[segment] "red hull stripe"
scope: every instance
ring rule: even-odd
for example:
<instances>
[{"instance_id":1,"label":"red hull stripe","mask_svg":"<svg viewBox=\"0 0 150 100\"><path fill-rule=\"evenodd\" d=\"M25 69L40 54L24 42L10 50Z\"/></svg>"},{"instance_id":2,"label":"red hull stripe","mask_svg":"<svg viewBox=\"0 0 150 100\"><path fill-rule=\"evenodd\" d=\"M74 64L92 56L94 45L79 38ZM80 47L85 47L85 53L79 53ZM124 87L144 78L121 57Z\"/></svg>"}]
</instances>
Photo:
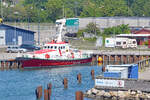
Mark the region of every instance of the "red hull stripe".
<instances>
[{"instance_id":1,"label":"red hull stripe","mask_svg":"<svg viewBox=\"0 0 150 100\"><path fill-rule=\"evenodd\" d=\"M22 62L22 67L35 67L50 66L57 66L70 65L81 64L88 63L92 61L92 58L88 58L86 59L72 60L50 60L36 59L28 59L20 61Z\"/></svg>"}]
</instances>

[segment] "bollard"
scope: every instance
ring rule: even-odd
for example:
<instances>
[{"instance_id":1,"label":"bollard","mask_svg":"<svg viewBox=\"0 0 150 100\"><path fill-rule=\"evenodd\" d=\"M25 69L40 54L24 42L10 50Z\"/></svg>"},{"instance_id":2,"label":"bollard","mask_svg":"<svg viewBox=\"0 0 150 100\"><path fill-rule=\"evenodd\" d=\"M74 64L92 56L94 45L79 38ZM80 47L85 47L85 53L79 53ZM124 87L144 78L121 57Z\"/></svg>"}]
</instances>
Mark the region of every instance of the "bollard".
<instances>
[{"instance_id":1,"label":"bollard","mask_svg":"<svg viewBox=\"0 0 150 100\"><path fill-rule=\"evenodd\" d=\"M76 94L75 98L77 98L74 100L83 100L83 92L81 91L77 91Z\"/></svg>"},{"instance_id":2,"label":"bollard","mask_svg":"<svg viewBox=\"0 0 150 100\"><path fill-rule=\"evenodd\" d=\"M46 89L44 89L44 100L49 100L48 94L48 90Z\"/></svg>"},{"instance_id":3,"label":"bollard","mask_svg":"<svg viewBox=\"0 0 150 100\"><path fill-rule=\"evenodd\" d=\"M36 89L36 95L37 99L40 99L42 96L42 86L38 86Z\"/></svg>"},{"instance_id":4,"label":"bollard","mask_svg":"<svg viewBox=\"0 0 150 100\"><path fill-rule=\"evenodd\" d=\"M80 72L77 76L78 83L81 83L81 75Z\"/></svg>"},{"instance_id":5,"label":"bollard","mask_svg":"<svg viewBox=\"0 0 150 100\"><path fill-rule=\"evenodd\" d=\"M94 78L94 70L91 70L91 74L93 80Z\"/></svg>"},{"instance_id":6,"label":"bollard","mask_svg":"<svg viewBox=\"0 0 150 100\"><path fill-rule=\"evenodd\" d=\"M63 82L65 90L67 87L68 89L68 82L67 78L64 78Z\"/></svg>"},{"instance_id":7,"label":"bollard","mask_svg":"<svg viewBox=\"0 0 150 100\"><path fill-rule=\"evenodd\" d=\"M50 99L52 87L52 84L50 82L47 86L48 91L48 95L49 99Z\"/></svg>"}]
</instances>

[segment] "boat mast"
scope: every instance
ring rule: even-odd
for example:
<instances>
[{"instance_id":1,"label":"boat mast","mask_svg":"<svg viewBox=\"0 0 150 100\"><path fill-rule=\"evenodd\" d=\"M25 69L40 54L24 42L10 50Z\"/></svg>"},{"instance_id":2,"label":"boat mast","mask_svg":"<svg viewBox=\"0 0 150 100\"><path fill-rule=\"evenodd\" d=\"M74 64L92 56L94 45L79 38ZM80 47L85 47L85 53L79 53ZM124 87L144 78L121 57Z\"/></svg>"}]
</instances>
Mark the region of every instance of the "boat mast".
<instances>
[{"instance_id":1,"label":"boat mast","mask_svg":"<svg viewBox=\"0 0 150 100\"><path fill-rule=\"evenodd\" d=\"M62 34L63 24L63 22L60 26L59 34L57 40L57 42L62 42Z\"/></svg>"}]
</instances>

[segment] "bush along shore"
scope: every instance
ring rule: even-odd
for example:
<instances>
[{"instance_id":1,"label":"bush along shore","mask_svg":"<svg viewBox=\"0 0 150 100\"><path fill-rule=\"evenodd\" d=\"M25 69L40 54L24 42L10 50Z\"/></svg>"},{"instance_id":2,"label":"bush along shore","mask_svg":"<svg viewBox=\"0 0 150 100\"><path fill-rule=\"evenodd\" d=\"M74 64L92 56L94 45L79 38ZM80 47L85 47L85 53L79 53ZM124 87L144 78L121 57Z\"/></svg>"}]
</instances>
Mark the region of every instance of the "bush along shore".
<instances>
[{"instance_id":1,"label":"bush along shore","mask_svg":"<svg viewBox=\"0 0 150 100\"><path fill-rule=\"evenodd\" d=\"M150 93L148 92L141 91L137 90L120 91L119 89L119 91L109 90L101 90L93 88L85 92L84 96L89 98L93 98L95 100L107 99L118 100L116 99L121 100L150 100Z\"/></svg>"}]
</instances>

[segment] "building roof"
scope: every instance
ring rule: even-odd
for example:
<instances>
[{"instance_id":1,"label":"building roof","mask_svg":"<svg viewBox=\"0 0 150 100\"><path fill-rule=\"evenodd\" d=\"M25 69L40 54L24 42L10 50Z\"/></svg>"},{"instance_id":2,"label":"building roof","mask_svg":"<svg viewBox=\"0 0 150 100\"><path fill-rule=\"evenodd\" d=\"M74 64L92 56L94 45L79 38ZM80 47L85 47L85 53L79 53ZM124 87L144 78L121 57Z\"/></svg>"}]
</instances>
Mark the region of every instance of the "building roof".
<instances>
[{"instance_id":1,"label":"building roof","mask_svg":"<svg viewBox=\"0 0 150 100\"><path fill-rule=\"evenodd\" d=\"M135 34L150 34L150 30L148 30L143 28L143 29L136 31L132 32Z\"/></svg>"},{"instance_id":2,"label":"building roof","mask_svg":"<svg viewBox=\"0 0 150 100\"><path fill-rule=\"evenodd\" d=\"M20 30L32 33L36 33L33 31L29 30L20 28L13 26L4 24L0 24L0 28L1 26L10 28Z\"/></svg>"}]
</instances>

